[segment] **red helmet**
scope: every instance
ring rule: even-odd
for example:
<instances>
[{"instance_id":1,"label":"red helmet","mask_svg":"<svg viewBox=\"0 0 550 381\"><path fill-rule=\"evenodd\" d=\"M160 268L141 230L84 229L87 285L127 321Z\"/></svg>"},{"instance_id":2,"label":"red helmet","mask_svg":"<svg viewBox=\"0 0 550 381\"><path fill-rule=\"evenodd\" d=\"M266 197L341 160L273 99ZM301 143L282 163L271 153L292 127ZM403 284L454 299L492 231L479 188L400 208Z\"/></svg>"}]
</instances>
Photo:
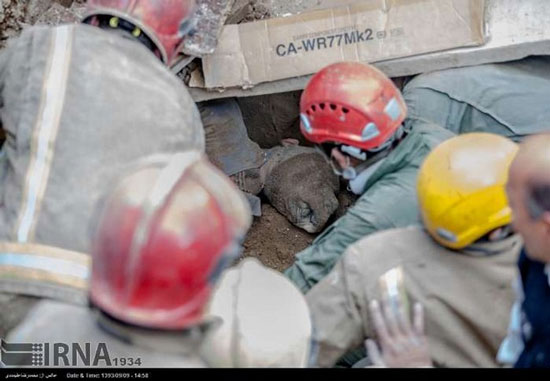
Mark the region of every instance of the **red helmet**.
<instances>
[{"instance_id":1,"label":"red helmet","mask_svg":"<svg viewBox=\"0 0 550 381\"><path fill-rule=\"evenodd\" d=\"M301 99L301 131L307 139L317 144L330 143L344 144L364 150L373 150L382 146L396 133L406 116L407 108L400 92L390 79L377 69L370 65L351 62L344 62L331 65L323 69L313 76L303 92Z\"/></svg>"},{"instance_id":2,"label":"red helmet","mask_svg":"<svg viewBox=\"0 0 550 381\"><path fill-rule=\"evenodd\" d=\"M217 279L221 272L240 253L240 243L251 223L250 211L245 200L230 180L197 153L178 154L168 162L164 160L154 160L142 166L136 171L123 178L105 200L99 216L92 245L93 259L90 298L93 305L111 316L130 324L148 328L178 330L187 328L201 321L203 313Z\"/></svg>"},{"instance_id":3,"label":"red helmet","mask_svg":"<svg viewBox=\"0 0 550 381\"><path fill-rule=\"evenodd\" d=\"M85 19L94 16L107 15L117 17L126 21L141 29L141 30L157 47L165 64L169 65L176 54L176 51L182 40L186 32L186 27L193 14L195 6L195 0L87 0L88 10Z\"/></svg>"}]
</instances>

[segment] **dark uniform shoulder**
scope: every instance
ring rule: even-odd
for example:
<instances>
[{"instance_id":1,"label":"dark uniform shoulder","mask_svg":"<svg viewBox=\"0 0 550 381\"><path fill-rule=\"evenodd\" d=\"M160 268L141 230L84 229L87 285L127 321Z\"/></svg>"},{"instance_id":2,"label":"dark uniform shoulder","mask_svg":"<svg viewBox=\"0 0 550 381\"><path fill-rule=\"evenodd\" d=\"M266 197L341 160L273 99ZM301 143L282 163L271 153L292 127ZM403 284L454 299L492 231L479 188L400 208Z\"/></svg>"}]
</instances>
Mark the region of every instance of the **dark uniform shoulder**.
<instances>
[{"instance_id":1,"label":"dark uniform shoulder","mask_svg":"<svg viewBox=\"0 0 550 381\"><path fill-rule=\"evenodd\" d=\"M525 251L523 251L520 258L519 265L525 297L522 305L523 315L522 329L525 348L515 367L524 368L550 367L550 327L547 322L550 321L550 276L548 273L548 266L542 263L533 261L527 257Z\"/></svg>"}]
</instances>

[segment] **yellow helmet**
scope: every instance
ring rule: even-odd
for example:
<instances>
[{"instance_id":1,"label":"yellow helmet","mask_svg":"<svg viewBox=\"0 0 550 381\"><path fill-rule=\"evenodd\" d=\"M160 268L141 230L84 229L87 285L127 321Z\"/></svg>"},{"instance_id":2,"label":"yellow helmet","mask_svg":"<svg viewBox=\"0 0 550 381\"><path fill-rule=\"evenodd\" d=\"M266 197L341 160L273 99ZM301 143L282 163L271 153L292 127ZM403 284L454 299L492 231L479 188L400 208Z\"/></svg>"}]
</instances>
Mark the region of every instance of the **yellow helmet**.
<instances>
[{"instance_id":1,"label":"yellow helmet","mask_svg":"<svg viewBox=\"0 0 550 381\"><path fill-rule=\"evenodd\" d=\"M498 135L486 133L472 133L455 137L439 145L426 159L420 170L418 182L418 190L419 204L424 224L431 236L441 244L452 249L461 249L471 244L495 229L510 224L511 214L505 190L509 167L518 150L518 146L510 140Z\"/></svg>"}]
</instances>

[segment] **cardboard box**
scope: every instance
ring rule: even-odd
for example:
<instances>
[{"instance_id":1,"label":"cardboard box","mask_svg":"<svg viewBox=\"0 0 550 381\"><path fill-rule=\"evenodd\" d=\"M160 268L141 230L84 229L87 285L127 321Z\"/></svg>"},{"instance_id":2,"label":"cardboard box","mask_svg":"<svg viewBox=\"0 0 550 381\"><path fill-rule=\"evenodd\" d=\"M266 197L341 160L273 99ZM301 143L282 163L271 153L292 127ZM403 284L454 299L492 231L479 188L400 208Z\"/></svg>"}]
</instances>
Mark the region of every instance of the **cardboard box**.
<instances>
[{"instance_id":1,"label":"cardboard box","mask_svg":"<svg viewBox=\"0 0 550 381\"><path fill-rule=\"evenodd\" d=\"M484 24L485 0L363 0L342 7L311 11L292 16L236 25L229 25L224 28L216 51L202 60L206 88L249 87L266 82L312 74L329 64L345 60L368 62L373 62L468 46L482 45L485 41Z\"/></svg>"},{"instance_id":2,"label":"cardboard box","mask_svg":"<svg viewBox=\"0 0 550 381\"><path fill-rule=\"evenodd\" d=\"M550 2L546 0L486 0L486 25L488 40L483 46L460 48L376 62L374 65L391 77L409 76L427 72L476 65L517 60L532 55L548 55L550 51L550 29L546 27L550 16ZM205 90L201 71L194 83L189 85L189 90L194 100L198 102L214 99L233 97L247 97L301 90L305 87L312 75L307 75L263 83L248 89L243 89L239 87L225 88L221 91Z\"/></svg>"}]
</instances>

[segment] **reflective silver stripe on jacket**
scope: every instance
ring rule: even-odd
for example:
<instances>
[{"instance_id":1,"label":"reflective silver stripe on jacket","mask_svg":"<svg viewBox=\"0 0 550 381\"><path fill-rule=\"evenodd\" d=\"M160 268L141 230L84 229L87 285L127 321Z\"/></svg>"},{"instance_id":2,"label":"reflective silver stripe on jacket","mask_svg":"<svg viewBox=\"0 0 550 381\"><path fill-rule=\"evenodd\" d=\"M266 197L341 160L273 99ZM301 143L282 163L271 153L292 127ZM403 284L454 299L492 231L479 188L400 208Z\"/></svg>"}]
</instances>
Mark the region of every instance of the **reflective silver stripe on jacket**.
<instances>
[{"instance_id":1,"label":"reflective silver stripe on jacket","mask_svg":"<svg viewBox=\"0 0 550 381\"><path fill-rule=\"evenodd\" d=\"M54 153L54 148L64 103L71 56L71 49L73 36L71 25L52 29L52 44L45 74L38 114L33 132L31 147L31 156L27 172L21 207L16 232L18 242L23 243L29 241L35 225L43 196L47 185L50 168Z\"/></svg>"},{"instance_id":2,"label":"reflective silver stripe on jacket","mask_svg":"<svg viewBox=\"0 0 550 381\"><path fill-rule=\"evenodd\" d=\"M4 292L55 299L71 303L86 304L91 264L91 258L85 254L42 245L12 243L8 242L0 242L0 292Z\"/></svg>"}]
</instances>

